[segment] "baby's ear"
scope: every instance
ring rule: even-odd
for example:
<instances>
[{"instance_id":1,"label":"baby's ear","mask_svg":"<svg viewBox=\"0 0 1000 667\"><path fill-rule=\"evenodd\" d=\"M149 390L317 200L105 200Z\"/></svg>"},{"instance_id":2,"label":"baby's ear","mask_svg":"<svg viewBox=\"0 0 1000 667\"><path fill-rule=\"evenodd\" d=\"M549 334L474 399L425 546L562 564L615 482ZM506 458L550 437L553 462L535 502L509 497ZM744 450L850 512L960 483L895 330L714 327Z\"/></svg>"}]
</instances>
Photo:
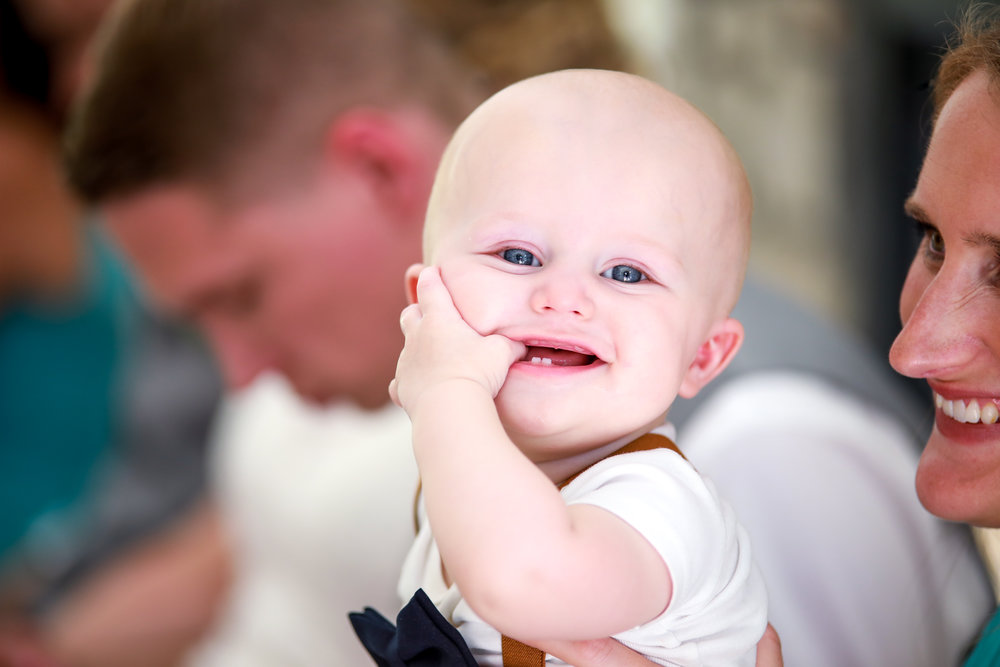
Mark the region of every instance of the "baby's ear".
<instances>
[{"instance_id":1,"label":"baby's ear","mask_svg":"<svg viewBox=\"0 0 1000 667\"><path fill-rule=\"evenodd\" d=\"M426 265L419 262L408 267L404 275L404 286L409 304L417 303L417 295L416 288L419 275L422 270Z\"/></svg>"},{"instance_id":2,"label":"baby's ear","mask_svg":"<svg viewBox=\"0 0 1000 667\"><path fill-rule=\"evenodd\" d=\"M684 398L691 398L714 378L726 368L742 344L744 337L744 331L740 322L732 318L727 318L713 325L708 337L699 348L694 359L683 379L678 394Z\"/></svg>"}]
</instances>

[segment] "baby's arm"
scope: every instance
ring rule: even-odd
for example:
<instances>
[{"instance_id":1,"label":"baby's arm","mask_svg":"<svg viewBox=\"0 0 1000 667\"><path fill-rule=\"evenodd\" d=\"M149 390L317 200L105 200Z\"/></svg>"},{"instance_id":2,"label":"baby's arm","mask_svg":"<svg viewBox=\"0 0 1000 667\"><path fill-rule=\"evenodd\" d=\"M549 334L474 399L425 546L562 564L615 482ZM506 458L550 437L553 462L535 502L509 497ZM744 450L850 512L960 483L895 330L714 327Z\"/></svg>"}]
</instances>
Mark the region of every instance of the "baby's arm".
<instances>
[{"instance_id":1,"label":"baby's arm","mask_svg":"<svg viewBox=\"0 0 1000 667\"><path fill-rule=\"evenodd\" d=\"M553 483L507 438L493 403L511 364L523 355L523 345L498 335L482 337L465 323L455 308L436 268L422 271L417 288L419 306L411 306L401 318L406 340L392 388L393 396L407 411L413 424L414 448L420 471L429 520L449 576L457 583L469 605L486 621L505 634L526 641L541 639L584 639L605 637L650 620L664 609L671 596L671 579L662 558L636 530L608 511L586 504L566 506Z\"/></svg>"}]
</instances>

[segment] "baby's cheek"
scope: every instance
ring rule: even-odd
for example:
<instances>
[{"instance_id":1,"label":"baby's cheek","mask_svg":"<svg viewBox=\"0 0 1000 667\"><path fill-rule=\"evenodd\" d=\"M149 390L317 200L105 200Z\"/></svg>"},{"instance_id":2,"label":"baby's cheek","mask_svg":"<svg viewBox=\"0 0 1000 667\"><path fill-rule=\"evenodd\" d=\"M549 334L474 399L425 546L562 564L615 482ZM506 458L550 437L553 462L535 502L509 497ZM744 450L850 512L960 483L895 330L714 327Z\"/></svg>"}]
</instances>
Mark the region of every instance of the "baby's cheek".
<instances>
[{"instance_id":1,"label":"baby's cheek","mask_svg":"<svg viewBox=\"0 0 1000 667\"><path fill-rule=\"evenodd\" d=\"M496 309L495 304L491 306L488 300L478 295L472 290L461 290L452 296L458 311L468 325L479 334L485 336L496 332L498 328L496 313L490 311Z\"/></svg>"},{"instance_id":2,"label":"baby's cheek","mask_svg":"<svg viewBox=\"0 0 1000 667\"><path fill-rule=\"evenodd\" d=\"M441 265L441 272L442 280L448 289L456 309L468 325L481 335L485 335L493 332L486 330L488 319L484 301L490 301L486 297L484 285L459 267Z\"/></svg>"},{"instance_id":3,"label":"baby's cheek","mask_svg":"<svg viewBox=\"0 0 1000 667\"><path fill-rule=\"evenodd\" d=\"M630 348L627 360L637 383L670 393L668 398L673 398L673 393L682 381L692 360L681 350L681 344L676 342L676 336L672 336L670 331L653 329L648 332L637 328L643 338Z\"/></svg>"}]
</instances>

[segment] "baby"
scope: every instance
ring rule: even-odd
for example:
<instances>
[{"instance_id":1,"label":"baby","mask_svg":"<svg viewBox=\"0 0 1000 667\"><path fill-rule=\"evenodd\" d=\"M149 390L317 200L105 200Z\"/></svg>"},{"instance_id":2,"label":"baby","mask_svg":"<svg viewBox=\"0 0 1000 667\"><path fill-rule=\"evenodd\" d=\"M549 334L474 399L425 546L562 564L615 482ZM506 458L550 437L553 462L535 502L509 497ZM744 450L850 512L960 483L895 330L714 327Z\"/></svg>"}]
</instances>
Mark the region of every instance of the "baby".
<instances>
[{"instance_id":1,"label":"baby","mask_svg":"<svg viewBox=\"0 0 1000 667\"><path fill-rule=\"evenodd\" d=\"M480 665L502 665L502 653L539 646L611 636L662 665L751 665L766 622L766 594L750 555L748 538L729 507L673 446L666 412L676 396L692 397L727 365L743 341L743 327L728 315L740 292L748 254L751 202L749 187L737 155L715 126L690 104L645 79L617 72L572 69L531 78L509 87L488 100L460 126L444 154L428 207L423 264L410 267L405 280L413 303L400 317L406 340L389 393L409 414L422 484L422 524L401 576L400 590L406 600L420 588L459 631Z\"/></svg>"}]
</instances>

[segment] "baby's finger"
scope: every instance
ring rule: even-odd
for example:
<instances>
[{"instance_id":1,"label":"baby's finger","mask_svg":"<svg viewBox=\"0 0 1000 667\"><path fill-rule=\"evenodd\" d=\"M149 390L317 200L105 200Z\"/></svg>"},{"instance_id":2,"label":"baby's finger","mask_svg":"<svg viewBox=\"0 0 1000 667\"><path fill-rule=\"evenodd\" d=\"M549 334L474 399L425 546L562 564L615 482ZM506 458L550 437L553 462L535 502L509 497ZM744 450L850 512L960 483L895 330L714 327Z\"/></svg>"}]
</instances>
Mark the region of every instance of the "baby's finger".
<instances>
[{"instance_id":1,"label":"baby's finger","mask_svg":"<svg viewBox=\"0 0 1000 667\"><path fill-rule=\"evenodd\" d=\"M502 357L506 357L508 361L508 366L523 358L525 354L526 348L524 344L501 335L493 335L488 337L492 345L497 348L497 354Z\"/></svg>"},{"instance_id":2,"label":"baby's finger","mask_svg":"<svg viewBox=\"0 0 1000 667\"><path fill-rule=\"evenodd\" d=\"M388 387L388 391L390 398L394 404L401 407L401 404L398 395L398 380L395 378L393 378L390 383Z\"/></svg>"},{"instance_id":3,"label":"baby's finger","mask_svg":"<svg viewBox=\"0 0 1000 667\"><path fill-rule=\"evenodd\" d=\"M410 304L401 311L400 318L400 327L404 334L411 328L413 324L421 320L422 314L420 307L416 304Z\"/></svg>"},{"instance_id":4,"label":"baby's finger","mask_svg":"<svg viewBox=\"0 0 1000 667\"><path fill-rule=\"evenodd\" d=\"M428 312L432 311L439 312L455 309L451 296L443 282L438 267L429 266L424 268L419 274L416 291L418 303Z\"/></svg>"}]
</instances>

